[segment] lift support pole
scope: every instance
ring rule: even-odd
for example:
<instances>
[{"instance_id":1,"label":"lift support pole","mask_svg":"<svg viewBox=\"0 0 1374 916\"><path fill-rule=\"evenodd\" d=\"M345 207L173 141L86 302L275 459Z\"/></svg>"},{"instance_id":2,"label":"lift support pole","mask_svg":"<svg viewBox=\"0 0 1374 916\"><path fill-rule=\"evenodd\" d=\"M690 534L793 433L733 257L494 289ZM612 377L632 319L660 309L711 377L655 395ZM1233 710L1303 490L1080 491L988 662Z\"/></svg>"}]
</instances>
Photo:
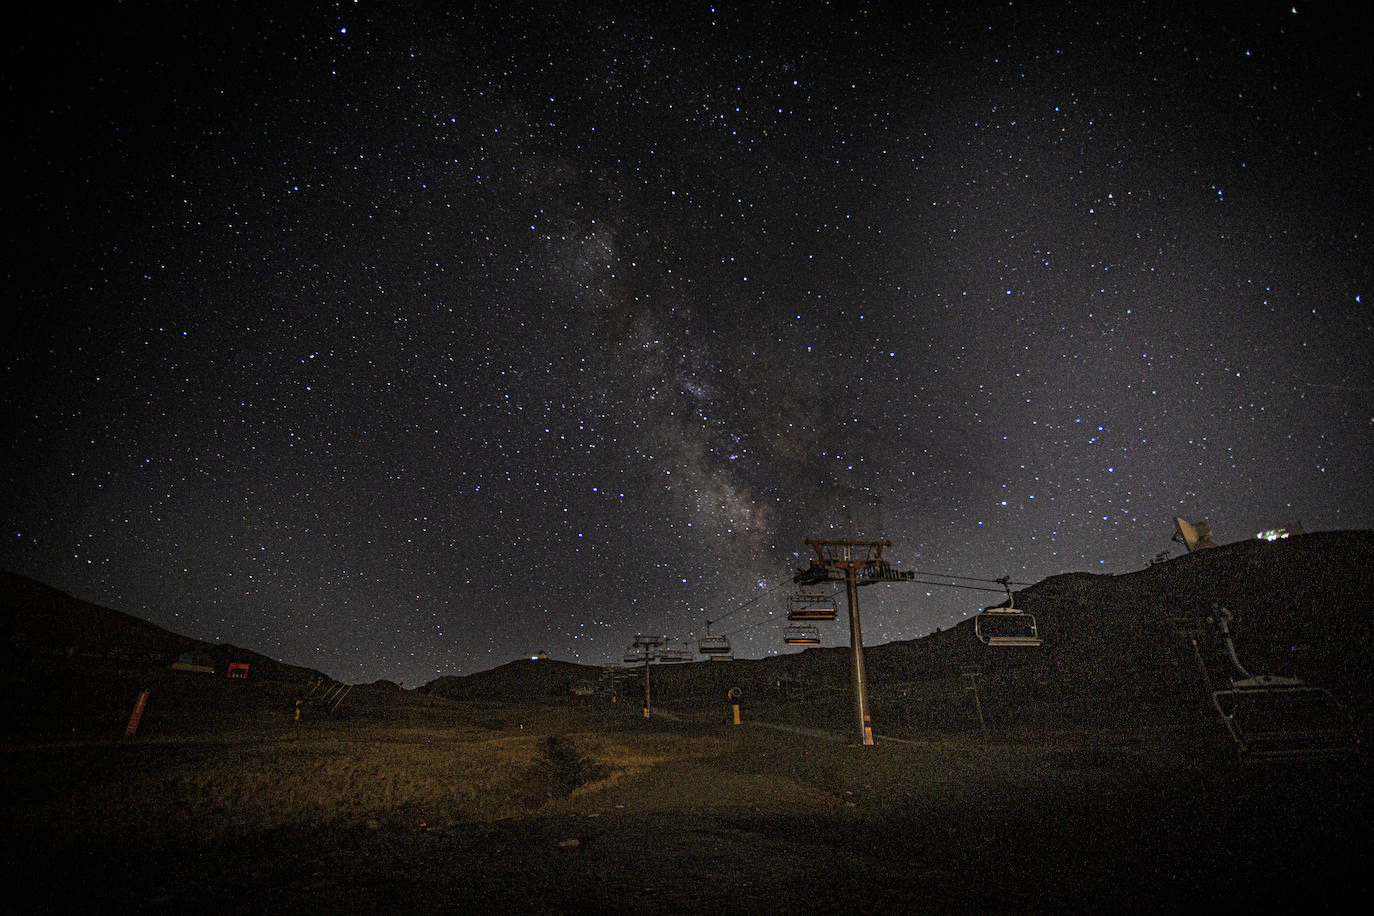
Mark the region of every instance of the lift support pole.
<instances>
[{"instance_id":1,"label":"lift support pole","mask_svg":"<svg viewBox=\"0 0 1374 916\"><path fill-rule=\"evenodd\" d=\"M638 662L642 660L644 667L644 701L642 709L644 718L649 719L651 714L650 662L661 654L657 651L663 640L659 637L640 634L635 637L630 653L623 658L626 663Z\"/></svg>"},{"instance_id":2,"label":"lift support pole","mask_svg":"<svg viewBox=\"0 0 1374 916\"><path fill-rule=\"evenodd\" d=\"M852 659L851 678L853 690L857 741L860 745L870 746L874 745L871 717L868 701L865 668L855 572L854 568L846 568L846 582L851 640L851 653Z\"/></svg>"},{"instance_id":3,"label":"lift support pole","mask_svg":"<svg viewBox=\"0 0 1374 916\"><path fill-rule=\"evenodd\" d=\"M851 640L851 676L854 698L856 744L871 747L874 743L868 699L857 591L858 587L883 582L912 581L915 572L894 570L882 556L883 549L891 546L891 541L844 541L807 539L806 543L814 549L816 556L807 569L799 570L793 581L803 585L826 581L845 581L848 602Z\"/></svg>"},{"instance_id":4,"label":"lift support pole","mask_svg":"<svg viewBox=\"0 0 1374 916\"><path fill-rule=\"evenodd\" d=\"M643 715L645 719L650 718L651 712L650 671L650 659L646 656L644 661L645 689L645 696L643 708Z\"/></svg>"}]
</instances>

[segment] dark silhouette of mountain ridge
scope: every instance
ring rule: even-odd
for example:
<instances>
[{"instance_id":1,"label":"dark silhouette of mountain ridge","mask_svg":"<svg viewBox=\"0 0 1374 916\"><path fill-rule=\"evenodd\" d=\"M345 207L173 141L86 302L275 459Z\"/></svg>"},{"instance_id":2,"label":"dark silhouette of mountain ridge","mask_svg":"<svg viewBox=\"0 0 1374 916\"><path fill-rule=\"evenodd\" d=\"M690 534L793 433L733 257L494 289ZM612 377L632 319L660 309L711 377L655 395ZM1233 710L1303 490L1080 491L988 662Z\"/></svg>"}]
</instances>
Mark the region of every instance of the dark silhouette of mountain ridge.
<instances>
[{"instance_id":1,"label":"dark silhouette of mountain ridge","mask_svg":"<svg viewBox=\"0 0 1374 916\"><path fill-rule=\"evenodd\" d=\"M975 638L973 618L921 638L865 647L874 721L888 725L967 728L974 712L969 690L976 685L987 716L998 725L1059 723L1211 716L1204 666L1215 687L1236 676L1216 622L1225 608L1238 657L1252 673L1291 676L1328 688L1364 721L1372 710L1369 669L1374 652L1374 625L1364 607L1374 585L1374 531L1313 532L1273 542L1248 540L1187 554L1125 574L1064 573L1014 592L1015 607L1033 615L1044 645L1032 648L991 648ZM102 664L165 669L179 654L199 650L212 656L220 679L229 660L250 662L253 680L305 684L325 676L242 648L184 637L133 616L82 601L22 576L2 573L0 579L10 676L44 660L62 660L69 671ZM652 666L653 702L663 708L714 715L727 708L726 691L739 686L747 704L768 703L774 711L821 727L848 728L851 661L847 644L760 659ZM613 670L549 659L521 659L472 675L440 677L409 693L437 699L503 702L599 702L614 685L618 698L635 707L643 701L643 672L635 667ZM826 642L848 643L844 613L824 631Z\"/></svg>"},{"instance_id":2,"label":"dark silhouette of mountain ridge","mask_svg":"<svg viewBox=\"0 0 1374 916\"><path fill-rule=\"evenodd\" d=\"M12 661L61 656L166 667L187 652L206 653L214 662L216 673L224 677L229 661L249 663L252 680L300 680L324 676L312 669L286 663L251 650L225 643L216 643L181 635L130 614L83 601L30 578L7 572L0 572L0 611L4 619L5 649Z\"/></svg>"}]
</instances>

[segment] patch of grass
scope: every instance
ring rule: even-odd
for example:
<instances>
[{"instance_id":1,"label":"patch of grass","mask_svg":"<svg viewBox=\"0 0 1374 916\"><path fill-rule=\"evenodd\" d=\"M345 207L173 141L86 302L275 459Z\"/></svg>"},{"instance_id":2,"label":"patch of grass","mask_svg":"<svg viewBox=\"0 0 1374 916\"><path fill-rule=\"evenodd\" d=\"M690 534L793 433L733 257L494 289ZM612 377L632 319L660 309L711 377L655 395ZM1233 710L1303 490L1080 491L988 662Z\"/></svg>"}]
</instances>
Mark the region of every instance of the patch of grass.
<instances>
[{"instance_id":1,"label":"patch of grass","mask_svg":"<svg viewBox=\"0 0 1374 916\"><path fill-rule=\"evenodd\" d=\"M320 727L274 735L239 735L208 738L94 742L8 747L0 757L0 776L12 790L4 805L7 822L43 842L61 845L138 836L207 840L298 826L381 824L435 825L498 820L577 792L593 791L663 760L702 754L703 743L665 734L589 733L558 734L527 729L495 733L478 729Z\"/></svg>"}]
</instances>

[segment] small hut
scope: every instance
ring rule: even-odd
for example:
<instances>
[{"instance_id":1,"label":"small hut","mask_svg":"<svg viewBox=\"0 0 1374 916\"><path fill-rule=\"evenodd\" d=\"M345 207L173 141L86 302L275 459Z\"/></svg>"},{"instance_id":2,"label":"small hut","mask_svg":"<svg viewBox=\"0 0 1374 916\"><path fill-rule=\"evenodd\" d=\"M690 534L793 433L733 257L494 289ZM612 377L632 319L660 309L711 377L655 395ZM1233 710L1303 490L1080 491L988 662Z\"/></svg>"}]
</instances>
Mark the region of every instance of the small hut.
<instances>
[{"instance_id":1,"label":"small hut","mask_svg":"<svg viewBox=\"0 0 1374 916\"><path fill-rule=\"evenodd\" d=\"M180 654L170 667L175 670L214 674L214 662L212 657L206 652L202 650L193 650Z\"/></svg>"}]
</instances>

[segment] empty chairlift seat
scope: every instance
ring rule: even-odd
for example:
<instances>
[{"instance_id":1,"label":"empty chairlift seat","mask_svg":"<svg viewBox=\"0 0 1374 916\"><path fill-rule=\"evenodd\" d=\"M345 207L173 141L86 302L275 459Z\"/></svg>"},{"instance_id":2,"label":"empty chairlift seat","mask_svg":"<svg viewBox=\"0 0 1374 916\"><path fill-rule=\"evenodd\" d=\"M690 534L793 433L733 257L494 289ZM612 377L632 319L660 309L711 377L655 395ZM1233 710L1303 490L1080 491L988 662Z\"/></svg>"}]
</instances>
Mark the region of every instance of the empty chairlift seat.
<instances>
[{"instance_id":1,"label":"empty chairlift seat","mask_svg":"<svg viewBox=\"0 0 1374 916\"><path fill-rule=\"evenodd\" d=\"M821 642L818 628L813 625L797 624L787 626L784 632L784 643L788 645L809 646L819 646Z\"/></svg>"},{"instance_id":2,"label":"empty chairlift seat","mask_svg":"<svg viewBox=\"0 0 1374 916\"><path fill-rule=\"evenodd\" d=\"M1236 744L1241 760L1309 758L1337 756L1351 753L1357 745L1357 734L1348 711L1328 690L1293 678L1274 676L1257 676L1232 680L1229 689L1214 691L1213 701Z\"/></svg>"},{"instance_id":3,"label":"empty chairlift seat","mask_svg":"<svg viewBox=\"0 0 1374 916\"><path fill-rule=\"evenodd\" d=\"M709 634L698 641L698 651L703 655L710 657L730 656L732 649L729 640L722 636L713 636Z\"/></svg>"},{"instance_id":4,"label":"empty chairlift seat","mask_svg":"<svg viewBox=\"0 0 1374 916\"><path fill-rule=\"evenodd\" d=\"M985 608L975 616L975 634L980 641L991 647L1039 647L1044 642L1039 635L1035 616L1015 607L1015 597L1010 588L1009 576L998 580L1007 592L1007 606Z\"/></svg>"},{"instance_id":5,"label":"empty chairlift seat","mask_svg":"<svg viewBox=\"0 0 1374 916\"><path fill-rule=\"evenodd\" d=\"M1252 675L1240 662L1229 626L1234 615L1223 606L1215 618L1230 661L1238 677L1232 678L1227 688L1212 691L1213 704L1236 744L1241 761L1335 757L1353 753L1359 745L1359 731L1348 709L1327 689L1295 678L1275 675ZM1199 652L1199 663L1206 674L1195 639L1194 649Z\"/></svg>"},{"instance_id":6,"label":"empty chairlift seat","mask_svg":"<svg viewBox=\"0 0 1374 916\"><path fill-rule=\"evenodd\" d=\"M837 616L837 607L834 598L817 593L803 591L789 597L788 621L834 621Z\"/></svg>"},{"instance_id":7,"label":"empty chairlift seat","mask_svg":"<svg viewBox=\"0 0 1374 916\"><path fill-rule=\"evenodd\" d=\"M1043 645L1034 616L1018 609L997 607L984 609L975 618L975 634L985 644L991 647L1037 647Z\"/></svg>"}]
</instances>

